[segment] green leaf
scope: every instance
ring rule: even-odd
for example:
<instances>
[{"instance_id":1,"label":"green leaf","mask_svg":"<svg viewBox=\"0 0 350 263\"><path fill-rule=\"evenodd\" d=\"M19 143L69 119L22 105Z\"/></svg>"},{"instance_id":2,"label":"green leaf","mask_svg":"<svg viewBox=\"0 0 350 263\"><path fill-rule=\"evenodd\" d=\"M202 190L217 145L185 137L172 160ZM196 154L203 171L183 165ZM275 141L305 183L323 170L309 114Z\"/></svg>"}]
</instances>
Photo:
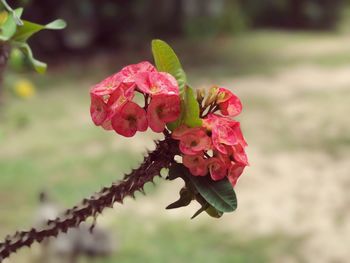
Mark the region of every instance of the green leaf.
<instances>
[{"instance_id":1,"label":"green leaf","mask_svg":"<svg viewBox=\"0 0 350 263\"><path fill-rule=\"evenodd\" d=\"M215 208L212 206L210 206L204 211L208 212L206 213L212 217L216 218L220 218L223 214L223 212L219 211Z\"/></svg>"},{"instance_id":2,"label":"green leaf","mask_svg":"<svg viewBox=\"0 0 350 263\"><path fill-rule=\"evenodd\" d=\"M30 37L34 34L42 30L47 29L54 30L58 30L62 29L66 27L66 23L63 19L58 19L46 25L42 25L23 20L23 26L18 27L18 28L13 38L13 40L20 42L25 42Z\"/></svg>"},{"instance_id":3,"label":"green leaf","mask_svg":"<svg viewBox=\"0 0 350 263\"><path fill-rule=\"evenodd\" d=\"M188 206L191 202L193 199L193 195L190 190L189 190L185 187L184 187L180 190L179 195L180 193L180 198L176 201L167 206L166 209L173 209Z\"/></svg>"},{"instance_id":4,"label":"green leaf","mask_svg":"<svg viewBox=\"0 0 350 263\"><path fill-rule=\"evenodd\" d=\"M13 15L14 20L17 25L21 25L23 24L20 18L22 14L23 10L23 8L18 8L14 10L9 6L6 0L1 0L1 2L5 8L9 13Z\"/></svg>"},{"instance_id":5,"label":"green leaf","mask_svg":"<svg viewBox=\"0 0 350 263\"><path fill-rule=\"evenodd\" d=\"M182 164L176 163L171 166L169 172L169 176L174 179L174 178L181 177L185 180L189 180L199 193L205 200L207 202L219 212L230 212L234 211L237 207L237 201L235 191L230 183L227 178L223 179L219 181L214 181L208 176L193 176L186 167ZM206 205L200 199L196 198L201 204L202 206ZM205 207L206 210L209 207ZM183 178L186 177L187 179Z\"/></svg>"},{"instance_id":6,"label":"green leaf","mask_svg":"<svg viewBox=\"0 0 350 263\"><path fill-rule=\"evenodd\" d=\"M3 24L1 25L0 30L0 40L5 41L7 41L15 34L17 25L15 20L14 17L13 13L3 13L3 15L7 16L7 17Z\"/></svg>"},{"instance_id":7,"label":"green leaf","mask_svg":"<svg viewBox=\"0 0 350 263\"><path fill-rule=\"evenodd\" d=\"M181 104L180 106L181 110L180 115L177 120L173 121L174 122L167 123L167 128L171 131L175 130L178 127L182 124L185 111L184 108L185 110L185 103L183 99L181 99Z\"/></svg>"},{"instance_id":8,"label":"green leaf","mask_svg":"<svg viewBox=\"0 0 350 263\"><path fill-rule=\"evenodd\" d=\"M165 42L161 40L157 39L152 41L152 51L156 66L159 71L170 73L177 80L179 87L179 92L181 95L184 93L184 89L187 81L186 75L176 54L172 48Z\"/></svg>"},{"instance_id":9,"label":"green leaf","mask_svg":"<svg viewBox=\"0 0 350 263\"><path fill-rule=\"evenodd\" d=\"M13 11L15 15L16 18L17 16L17 19L21 21L21 22L16 24L21 25L22 25L22 22L20 19L22 15L23 11L23 8L18 8L14 10Z\"/></svg>"},{"instance_id":10,"label":"green leaf","mask_svg":"<svg viewBox=\"0 0 350 263\"><path fill-rule=\"evenodd\" d=\"M213 207L220 212L230 212L234 211L237 207L237 201L235 192L227 178L225 178L219 181L214 181L208 176L203 177L199 176L194 176L187 172L188 177L202 197Z\"/></svg>"},{"instance_id":11,"label":"green leaf","mask_svg":"<svg viewBox=\"0 0 350 263\"><path fill-rule=\"evenodd\" d=\"M193 216L190 218L193 219L203 212L208 208L208 205L204 206L203 206L198 210L197 210Z\"/></svg>"},{"instance_id":12,"label":"green leaf","mask_svg":"<svg viewBox=\"0 0 350 263\"><path fill-rule=\"evenodd\" d=\"M18 44L18 48L26 55L36 71L42 74L46 72L47 64L40 61L35 59L33 56L32 51L30 47L27 43L16 43Z\"/></svg>"},{"instance_id":13,"label":"green leaf","mask_svg":"<svg viewBox=\"0 0 350 263\"><path fill-rule=\"evenodd\" d=\"M201 126L202 122L199 116L200 112L199 105L194 94L193 90L186 84L187 82L186 75L177 56L172 48L165 42L161 40L152 40L152 51L157 69L160 71L168 72L175 77L178 83L179 87L179 91L181 98L181 114L177 120L167 125L170 130L173 130L182 124L184 124L190 127L196 127Z\"/></svg>"},{"instance_id":14,"label":"green leaf","mask_svg":"<svg viewBox=\"0 0 350 263\"><path fill-rule=\"evenodd\" d=\"M185 92L185 97L184 101L185 101L184 105L185 109L184 110L183 123L189 127L199 127L202 125L202 121L200 118L200 111L199 104L195 96L193 89L187 86L186 85Z\"/></svg>"},{"instance_id":15,"label":"green leaf","mask_svg":"<svg viewBox=\"0 0 350 263\"><path fill-rule=\"evenodd\" d=\"M188 126L189 127L200 127L202 124L202 120L200 117L200 111L199 104L195 96L193 89L186 85L183 97L181 101L181 112L179 118L175 121L167 124L167 127L172 131L178 127L182 124L184 124Z\"/></svg>"}]
</instances>

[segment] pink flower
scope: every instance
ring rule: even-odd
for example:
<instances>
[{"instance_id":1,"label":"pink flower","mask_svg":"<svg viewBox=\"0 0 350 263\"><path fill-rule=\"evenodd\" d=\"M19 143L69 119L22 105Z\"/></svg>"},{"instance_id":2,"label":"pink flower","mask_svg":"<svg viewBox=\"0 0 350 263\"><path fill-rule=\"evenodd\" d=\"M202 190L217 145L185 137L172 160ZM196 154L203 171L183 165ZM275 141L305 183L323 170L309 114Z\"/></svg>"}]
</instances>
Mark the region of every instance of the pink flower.
<instances>
[{"instance_id":1,"label":"pink flower","mask_svg":"<svg viewBox=\"0 0 350 263\"><path fill-rule=\"evenodd\" d=\"M208 168L206 160L200 155L191 156L187 155L184 155L183 158L183 164L190 170L191 174L195 175L196 176L203 176L207 175L208 171Z\"/></svg>"},{"instance_id":2,"label":"pink flower","mask_svg":"<svg viewBox=\"0 0 350 263\"><path fill-rule=\"evenodd\" d=\"M118 111L120 107L121 107L127 102L132 100L134 96L134 94L133 90L130 90L130 85L128 84L121 83L117 89L113 92L109 98L107 103L108 111L107 120L111 120L113 117Z\"/></svg>"},{"instance_id":3,"label":"pink flower","mask_svg":"<svg viewBox=\"0 0 350 263\"><path fill-rule=\"evenodd\" d=\"M143 131L147 130L148 125L147 123L147 119L145 110L133 102L128 101L124 104L114 116L111 121L112 127L117 133L126 137L131 137L138 131Z\"/></svg>"},{"instance_id":4,"label":"pink flower","mask_svg":"<svg viewBox=\"0 0 350 263\"><path fill-rule=\"evenodd\" d=\"M122 83L129 84L131 88L135 88L135 77L138 73L145 72L152 72L156 71L155 66L146 61L137 64L133 64L125 67L117 73L112 75L99 83L92 88L90 92L96 95L101 97L112 94L120 85Z\"/></svg>"},{"instance_id":5,"label":"pink flower","mask_svg":"<svg viewBox=\"0 0 350 263\"><path fill-rule=\"evenodd\" d=\"M210 114L204 121L204 126L212 132L212 140L214 147L220 152L224 154L228 153L225 146L231 146L235 145L239 143L245 143L243 136L241 132L239 123L229 118L220 116L215 114ZM243 140L243 142L240 141Z\"/></svg>"},{"instance_id":6,"label":"pink flower","mask_svg":"<svg viewBox=\"0 0 350 263\"><path fill-rule=\"evenodd\" d=\"M232 149L233 153L233 157L236 163L240 164L241 165L245 165L243 166L249 165L248 158L245 151L243 146L240 144L233 146Z\"/></svg>"},{"instance_id":7,"label":"pink flower","mask_svg":"<svg viewBox=\"0 0 350 263\"><path fill-rule=\"evenodd\" d=\"M234 94L230 91L224 88L219 88L219 94L217 102L219 106L220 110L223 115L228 115L232 117L239 115L242 110L242 104L239 98Z\"/></svg>"},{"instance_id":8,"label":"pink flower","mask_svg":"<svg viewBox=\"0 0 350 263\"><path fill-rule=\"evenodd\" d=\"M160 94L152 97L151 101L147 109L147 117L150 128L155 132L162 132L165 128L165 124L169 122L175 121L179 116L180 112L180 99L178 95L170 95Z\"/></svg>"},{"instance_id":9,"label":"pink flower","mask_svg":"<svg viewBox=\"0 0 350 263\"><path fill-rule=\"evenodd\" d=\"M185 135L190 133L192 132L194 128L187 127L186 125L182 125L178 127L173 131L172 136L174 139L181 140Z\"/></svg>"},{"instance_id":10,"label":"pink flower","mask_svg":"<svg viewBox=\"0 0 350 263\"><path fill-rule=\"evenodd\" d=\"M150 63L146 61L144 61L137 64L133 64L125 67L120 71L121 76L123 76L122 78L124 83L133 83L135 82L135 78L138 73L147 72L156 72L156 68Z\"/></svg>"},{"instance_id":11,"label":"pink flower","mask_svg":"<svg viewBox=\"0 0 350 263\"><path fill-rule=\"evenodd\" d=\"M226 164L221 159L216 157L211 157L213 158L209 158L207 162L208 162L208 166L211 177L215 181L223 179L227 174L227 169L228 171Z\"/></svg>"},{"instance_id":12,"label":"pink flower","mask_svg":"<svg viewBox=\"0 0 350 263\"><path fill-rule=\"evenodd\" d=\"M111 120L107 120L107 118L101 125L102 128L109 131L112 130L113 130L113 129L112 125Z\"/></svg>"},{"instance_id":13,"label":"pink flower","mask_svg":"<svg viewBox=\"0 0 350 263\"><path fill-rule=\"evenodd\" d=\"M163 72L145 72L137 74L136 79L135 81L138 88L144 93L153 95L160 94L176 95L179 94L179 91L177 82L173 76L167 73Z\"/></svg>"},{"instance_id":14,"label":"pink flower","mask_svg":"<svg viewBox=\"0 0 350 263\"><path fill-rule=\"evenodd\" d=\"M245 166L244 166L237 164L232 164L230 168L228 174L228 178L233 187L236 185L238 179L243 172Z\"/></svg>"},{"instance_id":15,"label":"pink flower","mask_svg":"<svg viewBox=\"0 0 350 263\"><path fill-rule=\"evenodd\" d=\"M185 126L179 126L173 133L173 138L176 139L180 140L179 149L180 147L181 152L188 155L196 155L204 151L205 150L209 150L211 146L211 140L207 135L205 129L200 127L196 128L188 128Z\"/></svg>"},{"instance_id":16,"label":"pink flower","mask_svg":"<svg viewBox=\"0 0 350 263\"><path fill-rule=\"evenodd\" d=\"M134 96L134 92L130 90L130 85L128 84L121 83L116 90L112 93L107 102L105 111L107 112L106 116L102 124L101 125L103 129L108 130L113 130L111 120L114 116L119 110L126 102L131 101Z\"/></svg>"},{"instance_id":17,"label":"pink flower","mask_svg":"<svg viewBox=\"0 0 350 263\"><path fill-rule=\"evenodd\" d=\"M90 93L101 97L107 96L114 92L115 90L120 84L122 80L122 77L119 72L117 73L112 75L108 77L102 81L91 88Z\"/></svg>"},{"instance_id":18,"label":"pink flower","mask_svg":"<svg viewBox=\"0 0 350 263\"><path fill-rule=\"evenodd\" d=\"M95 125L99 126L100 125L104 122L107 116L107 106L103 100L103 99L96 95L92 94L90 94L91 100L90 113L93 121Z\"/></svg>"}]
</instances>

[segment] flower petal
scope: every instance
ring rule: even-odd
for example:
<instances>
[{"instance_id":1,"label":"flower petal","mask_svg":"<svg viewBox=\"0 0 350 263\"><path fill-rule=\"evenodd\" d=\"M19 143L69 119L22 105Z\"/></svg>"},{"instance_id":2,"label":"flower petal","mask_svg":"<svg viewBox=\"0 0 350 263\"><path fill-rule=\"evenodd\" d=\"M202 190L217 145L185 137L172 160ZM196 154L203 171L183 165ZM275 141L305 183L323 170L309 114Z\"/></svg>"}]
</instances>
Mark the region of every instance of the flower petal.
<instances>
[{"instance_id":1,"label":"flower petal","mask_svg":"<svg viewBox=\"0 0 350 263\"><path fill-rule=\"evenodd\" d=\"M95 125L99 126L100 125L104 122L107 116L107 107L103 99L98 96L94 94L90 94L91 100L90 113L93 121Z\"/></svg>"},{"instance_id":2,"label":"flower petal","mask_svg":"<svg viewBox=\"0 0 350 263\"><path fill-rule=\"evenodd\" d=\"M228 178L233 187L236 185L238 179L243 172L245 166L239 165L240 164L235 164L230 167L228 175Z\"/></svg>"},{"instance_id":3,"label":"flower petal","mask_svg":"<svg viewBox=\"0 0 350 263\"><path fill-rule=\"evenodd\" d=\"M207 175L208 171L208 168L206 160L200 155L193 156L185 155L183 157L183 164L188 168L189 168L191 173L196 176L203 176Z\"/></svg>"},{"instance_id":4,"label":"flower petal","mask_svg":"<svg viewBox=\"0 0 350 263\"><path fill-rule=\"evenodd\" d=\"M114 116L111 121L113 129L118 133L126 137L131 137L138 131L145 131L148 125L146 116L146 112L140 106L133 102L128 102L123 106L122 106L118 112Z\"/></svg>"},{"instance_id":5,"label":"flower petal","mask_svg":"<svg viewBox=\"0 0 350 263\"><path fill-rule=\"evenodd\" d=\"M180 113L180 100L179 96L175 95L169 95L162 94L154 96L153 97L147 109L147 118L151 129L156 132L161 132L165 129L165 124L169 122L174 121L179 117Z\"/></svg>"},{"instance_id":6,"label":"flower petal","mask_svg":"<svg viewBox=\"0 0 350 263\"><path fill-rule=\"evenodd\" d=\"M227 174L227 168L224 162L222 162L219 158L213 157L208 160L208 165L210 174L212 179L215 181L223 179Z\"/></svg>"}]
</instances>

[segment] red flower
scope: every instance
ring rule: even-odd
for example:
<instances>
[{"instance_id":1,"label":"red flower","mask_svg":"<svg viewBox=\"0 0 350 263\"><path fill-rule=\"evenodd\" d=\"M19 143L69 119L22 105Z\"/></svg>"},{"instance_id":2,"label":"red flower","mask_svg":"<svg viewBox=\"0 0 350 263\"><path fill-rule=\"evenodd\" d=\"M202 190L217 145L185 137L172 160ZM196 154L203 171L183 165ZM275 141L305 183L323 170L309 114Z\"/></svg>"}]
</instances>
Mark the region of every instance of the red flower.
<instances>
[{"instance_id":1,"label":"red flower","mask_svg":"<svg viewBox=\"0 0 350 263\"><path fill-rule=\"evenodd\" d=\"M125 83L135 83L135 78L137 75L138 74L144 72L156 72L156 68L150 63L146 61L144 61L137 64L133 64L125 67L121 70L119 74L122 76L124 84Z\"/></svg>"},{"instance_id":2,"label":"red flower","mask_svg":"<svg viewBox=\"0 0 350 263\"><path fill-rule=\"evenodd\" d=\"M103 99L98 96L94 94L90 94L91 100L90 113L93 121L95 125L99 126L100 125L104 122L107 116L107 106L103 100Z\"/></svg>"},{"instance_id":3,"label":"red flower","mask_svg":"<svg viewBox=\"0 0 350 263\"><path fill-rule=\"evenodd\" d=\"M228 169L225 163L220 159L216 157L213 157L208 159L208 164L209 170L211 177L214 181L220 180L227 176L227 171Z\"/></svg>"},{"instance_id":4,"label":"red flower","mask_svg":"<svg viewBox=\"0 0 350 263\"><path fill-rule=\"evenodd\" d=\"M211 130L212 134L212 141L215 149L224 154L226 154L227 150L225 146L231 146L239 144L246 146L246 143L241 132L239 122L233 120L229 118L220 116L215 114L209 114L209 116L204 120L204 124L207 129Z\"/></svg>"},{"instance_id":5,"label":"red flower","mask_svg":"<svg viewBox=\"0 0 350 263\"><path fill-rule=\"evenodd\" d=\"M134 92L131 88L130 84L127 84L121 83L117 89L113 92L109 98L107 103L108 111L107 120L110 120L117 113L119 108L121 107L127 102L132 100L134 96Z\"/></svg>"},{"instance_id":6,"label":"red flower","mask_svg":"<svg viewBox=\"0 0 350 263\"><path fill-rule=\"evenodd\" d=\"M182 153L189 155L196 155L201 153L205 150L209 150L211 146L211 140L207 135L205 129L201 127L195 128L189 128L185 126L179 126L173 133L173 138L176 139L180 140L180 142L179 147Z\"/></svg>"},{"instance_id":7,"label":"red flower","mask_svg":"<svg viewBox=\"0 0 350 263\"><path fill-rule=\"evenodd\" d=\"M133 89L135 85L135 77L138 73L145 72L151 72L156 71L155 66L146 61L135 64L129 65L125 67L120 71L118 73L114 74L97 84L92 88L90 92L96 95L101 97L112 94L120 85L122 83L129 84Z\"/></svg>"},{"instance_id":8,"label":"red flower","mask_svg":"<svg viewBox=\"0 0 350 263\"><path fill-rule=\"evenodd\" d=\"M179 147L183 155L183 164L187 167L193 175L205 175L209 172L212 179L216 181L228 177L233 187L241 174L245 166L248 165L248 159L244 149L247 145L241 131L239 122L235 121L230 118L214 114L209 114L207 118L203 120L203 127L189 128L183 125L177 128L171 136L175 139L180 140ZM204 159L206 155L207 159Z\"/></svg>"},{"instance_id":9,"label":"red flower","mask_svg":"<svg viewBox=\"0 0 350 263\"><path fill-rule=\"evenodd\" d=\"M248 160L248 158L245 151L243 146L240 144L238 144L232 147L233 154L233 157L236 163L239 163L241 165L245 165L243 166L249 165Z\"/></svg>"},{"instance_id":10,"label":"red flower","mask_svg":"<svg viewBox=\"0 0 350 263\"><path fill-rule=\"evenodd\" d=\"M232 164L230 168L228 174L228 178L233 187L236 185L238 179L243 172L245 166L244 166L237 164Z\"/></svg>"},{"instance_id":11,"label":"red flower","mask_svg":"<svg viewBox=\"0 0 350 263\"><path fill-rule=\"evenodd\" d=\"M239 115L242 110L242 104L239 98L234 94L230 91L224 88L219 88L219 93L217 101L218 104L221 112L224 115L228 115L232 117Z\"/></svg>"},{"instance_id":12,"label":"red flower","mask_svg":"<svg viewBox=\"0 0 350 263\"><path fill-rule=\"evenodd\" d=\"M91 88L90 93L95 95L98 96L103 97L109 95L114 92L117 87L119 86L122 81L122 77L119 72L117 73L112 75L108 77L102 81Z\"/></svg>"},{"instance_id":13,"label":"red flower","mask_svg":"<svg viewBox=\"0 0 350 263\"><path fill-rule=\"evenodd\" d=\"M163 72L145 72L138 74L135 81L138 88L139 89L146 94L156 95L158 94L162 94L175 95L179 94L179 91L177 82L173 76L167 73Z\"/></svg>"},{"instance_id":14,"label":"red flower","mask_svg":"<svg viewBox=\"0 0 350 263\"><path fill-rule=\"evenodd\" d=\"M133 102L128 101L124 104L114 116L111 121L112 127L117 133L126 137L131 137L138 131L146 131L148 126L147 121L146 114L145 110Z\"/></svg>"},{"instance_id":15,"label":"red flower","mask_svg":"<svg viewBox=\"0 0 350 263\"><path fill-rule=\"evenodd\" d=\"M152 97L151 101L147 109L147 117L150 128L155 132L162 132L165 128L165 124L169 122L175 121L179 116L180 112L180 99L178 95L170 95L160 94Z\"/></svg>"},{"instance_id":16,"label":"red flower","mask_svg":"<svg viewBox=\"0 0 350 263\"><path fill-rule=\"evenodd\" d=\"M195 175L196 176L203 176L207 175L208 171L208 168L206 160L200 155L191 156L187 155L184 155L183 158L183 164L190 170L191 174Z\"/></svg>"}]
</instances>

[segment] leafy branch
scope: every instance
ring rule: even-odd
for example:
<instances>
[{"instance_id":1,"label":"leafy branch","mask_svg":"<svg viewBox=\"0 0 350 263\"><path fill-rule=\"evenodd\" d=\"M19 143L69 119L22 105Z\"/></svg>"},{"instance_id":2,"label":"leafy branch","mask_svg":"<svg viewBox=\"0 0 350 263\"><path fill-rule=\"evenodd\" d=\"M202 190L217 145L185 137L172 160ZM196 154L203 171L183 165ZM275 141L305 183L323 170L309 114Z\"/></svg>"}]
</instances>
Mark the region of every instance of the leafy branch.
<instances>
[{"instance_id":1,"label":"leafy branch","mask_svg":"<svg viewBox=\"0 0 350 263\"><path fill-rule=\"evenodd\" d=\"M64 20L60 19L55 20L45 25L42 25L21 19L23 8L12 9L5 0L1 0L2 5L5 7L6 11L2 11L0 14L0 45L4 46L8 46L11 48L17 48L23 52L28 58L30 62L38 73L45 73L47 65L44 63L35 59L33 55L30 47L27 42L30 37L44 29L54 30L58 30L66 28L66 23Z\"/></svg>"}]
</instances>

